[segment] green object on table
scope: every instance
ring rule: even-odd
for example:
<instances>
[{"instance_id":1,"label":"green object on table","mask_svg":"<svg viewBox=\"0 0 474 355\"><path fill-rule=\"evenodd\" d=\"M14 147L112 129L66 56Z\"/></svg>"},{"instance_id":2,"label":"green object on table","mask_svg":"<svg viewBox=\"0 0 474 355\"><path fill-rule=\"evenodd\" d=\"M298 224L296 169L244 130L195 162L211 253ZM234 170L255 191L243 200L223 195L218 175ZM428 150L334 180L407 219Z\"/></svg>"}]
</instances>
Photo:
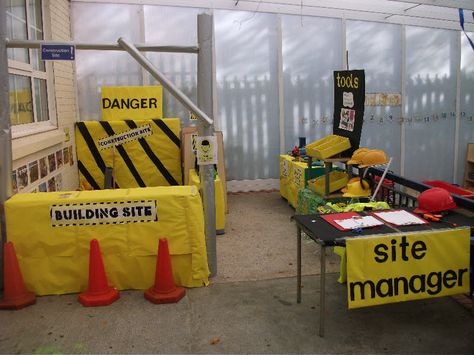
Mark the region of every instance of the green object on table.
<instances>
[{"instance_id":1,"label":"green object on table","mask_svg":"<svg viewBox=\"0 0 474 355\"><path fill-rule=\"evenodd\" d=\"M300 215L304 215L318 213L318 207L323 206L327 203L321 196L306 188L303 188L298 191L296 214Z\"/></svg>"}]
</instances>

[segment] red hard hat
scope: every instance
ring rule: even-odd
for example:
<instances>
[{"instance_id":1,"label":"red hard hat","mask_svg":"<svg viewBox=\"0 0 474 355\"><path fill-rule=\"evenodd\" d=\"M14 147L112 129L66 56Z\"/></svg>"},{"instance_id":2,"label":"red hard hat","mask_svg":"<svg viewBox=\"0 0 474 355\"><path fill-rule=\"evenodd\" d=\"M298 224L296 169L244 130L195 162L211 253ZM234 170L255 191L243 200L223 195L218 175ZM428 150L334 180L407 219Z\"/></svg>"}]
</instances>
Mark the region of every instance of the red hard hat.
<instances>
[{"instance_id":1,"label":"red hard hat","mask_svg":"<svg viewBox=\"0 0 474 355\"><path fill-rule=\"evenodd\" d=\"M424 191L419 195L417 199L418 203L418 207L413 211L416 213L429 213L440 212L445 210L452 209L457 207L452 197L448 191L444 189L435 187Z\"/></svg>"}]
</instances>

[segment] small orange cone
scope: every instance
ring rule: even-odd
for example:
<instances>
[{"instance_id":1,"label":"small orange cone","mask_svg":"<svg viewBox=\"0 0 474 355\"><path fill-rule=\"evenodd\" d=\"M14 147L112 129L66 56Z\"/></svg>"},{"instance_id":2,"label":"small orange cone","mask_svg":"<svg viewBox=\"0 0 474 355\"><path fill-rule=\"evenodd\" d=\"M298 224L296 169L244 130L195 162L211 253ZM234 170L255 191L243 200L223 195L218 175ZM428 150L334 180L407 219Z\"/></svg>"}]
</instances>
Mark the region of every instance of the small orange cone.
<instances>
[{"instance_id":1,"label":"small orange cone","mask_svg":"<svg viewBox=\"0 0 474 355\"><path fill-rule=\"evenodd\" d=\"M144 293L144 297L151 302L156 304L167 303L177 303L185 294L185 288L175 286L172 274L172 269L167 240L168 239L162 238L159 241L158 255L157 260L155 278L155 284Z\"/></svg>"},{"instance_id":2,"label":"small orange cone","mask_svg":"<svg viewBox=\"0 0 474 355\"><path fill-rule=\"evenodd\" d=\"M15 251L14 246L12 242L7 242L4 246L4 298L0 300L0 309L20 309L33 304L36 302L36 298L35 294L27 291L25 287L23 279Z\"/></svg>"},{"instance_id":3,"label":"small orange cone","mask_svg":"<svg viewBox=\"0 0 474 355\"><path fill-rule=\"evenodd\" d=\"M89 275L89 282L87 291L78 295L78 300L84 307L101 306L109 305L121 297L118 290L108 285L98 241L94 238L90 243Z\"/></svg>"}]
</instances>

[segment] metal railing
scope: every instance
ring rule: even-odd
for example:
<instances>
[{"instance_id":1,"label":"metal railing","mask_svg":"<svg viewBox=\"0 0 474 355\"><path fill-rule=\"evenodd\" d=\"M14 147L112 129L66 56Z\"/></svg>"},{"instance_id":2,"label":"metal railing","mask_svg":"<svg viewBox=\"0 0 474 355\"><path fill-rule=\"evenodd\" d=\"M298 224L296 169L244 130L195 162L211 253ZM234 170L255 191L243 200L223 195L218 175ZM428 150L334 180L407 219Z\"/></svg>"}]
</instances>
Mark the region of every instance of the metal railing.
<instances>
[{"instance_id":1,"label":"metal railing","mask_svg":"<svg viewBox=\"0 0 474 355\"><path fill-rule=\"evenodd\" d=\"M390 172L386 175L385 179L392 181L395 184L392 186L382 185L376 199L379 200L385 201L393 207L417 207L417 193L402 191L402 187L410 189L416 192L421 192L433 187L428 185L411 180L394 174ZM470 199L451 193L456 204L460 207L468 210L474 212L474 200ZM376 176L380 176L383 174L383 170L376 168L370 168L368 173Z\"/></svg>"}]
</instances>

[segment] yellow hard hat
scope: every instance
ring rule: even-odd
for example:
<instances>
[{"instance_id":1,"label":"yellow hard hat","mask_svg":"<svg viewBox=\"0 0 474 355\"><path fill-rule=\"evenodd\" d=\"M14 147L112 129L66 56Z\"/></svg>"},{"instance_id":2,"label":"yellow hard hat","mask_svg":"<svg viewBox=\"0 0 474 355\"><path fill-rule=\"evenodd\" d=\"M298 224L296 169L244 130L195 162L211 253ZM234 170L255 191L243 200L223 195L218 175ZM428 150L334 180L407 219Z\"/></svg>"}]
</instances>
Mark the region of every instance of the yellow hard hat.
<instances>
[{"instance_id":1,"label":"yellow hard hat","mask_svg":"<svg viewBox=\"0 0 474 355\"><path fill-rule=\"evenodd\" d=\"M368 148L358 148L358 149L354 151L351 158L347 163L347 164L352 165L356 165L361 163L361 159L363 155L370 151Z\"/></svg>"},{"instance_id":2,"label":"yellow hard hat","mask_svg":"<svg viewBox=\"0 0 474 355\"><path fill-rule=\"evenodd\" d=\"M370 166L382 164L386 164L388 162L388 158L383 150L371 150L365 153L361 158L360 165L359 163L359 168L362 168Z\"/></svg>"},{"instance_id":3,"label":"yellow hard hat","mask_svg":"<svg viewBox=\"0 0 474 355\"><path fill-rule=\"evenodd\" d=\"M345 197L367 197L371 195L371 191L369 183L365 180L358 178L354 178L350 180L351 181L347 184L346 188L342 189L343 195Z\"/></svg>"}]
</instances>

